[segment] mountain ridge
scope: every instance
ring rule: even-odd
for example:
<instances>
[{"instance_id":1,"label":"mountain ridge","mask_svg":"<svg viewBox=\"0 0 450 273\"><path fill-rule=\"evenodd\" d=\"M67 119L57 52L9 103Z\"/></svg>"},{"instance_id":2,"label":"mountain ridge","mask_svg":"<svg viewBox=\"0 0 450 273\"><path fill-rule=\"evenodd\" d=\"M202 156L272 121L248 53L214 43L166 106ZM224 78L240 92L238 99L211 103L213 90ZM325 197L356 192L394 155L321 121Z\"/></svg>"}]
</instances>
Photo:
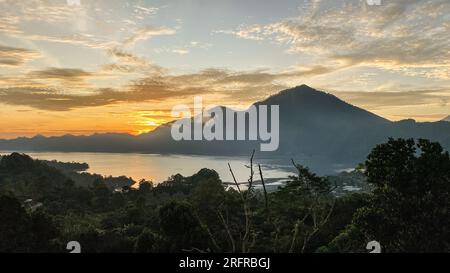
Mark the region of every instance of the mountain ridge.
<instances>
[{"instance_id":1,"label":"mountain ridge","mask_svg":"<svg viewBox=\"0 0 450 273\"><path fill-rule=\"evenodd\" d=\"M262 153L269 157L281 156L290 157L301 156L307 158L317 157L329 162L347 162L356 163L361 162L375 145L385 142L389 137L418 138L425 138L441 142L446 149L450 149L450 123L444 121L424 123L409 120L394 122L346 102L331 94L314 89L306 85L302 85L293 88L287 89L258 102L252 105L280 105L280 146L276 152ZM120 133L95 134L88 136L77 136L67 135L60 137L19 138L11 140L0 140L0 150L44 151L73 152L103 152L180 154L225 155L233 156L242 155L249 155L253 149L259 150L260 141L174 141L171 136L171 122L160 126L153 131L136 136Z\"/></svg>"}]
</instances>

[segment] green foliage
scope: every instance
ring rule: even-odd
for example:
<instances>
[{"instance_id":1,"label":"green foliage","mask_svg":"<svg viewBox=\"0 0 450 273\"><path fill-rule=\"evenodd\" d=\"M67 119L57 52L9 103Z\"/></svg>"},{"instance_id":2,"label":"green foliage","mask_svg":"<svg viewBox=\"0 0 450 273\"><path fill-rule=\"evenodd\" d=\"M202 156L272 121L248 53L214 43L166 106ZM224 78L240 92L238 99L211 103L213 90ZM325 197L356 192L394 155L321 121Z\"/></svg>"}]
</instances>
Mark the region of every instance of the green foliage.
<instances>
[{"instance_id":1,"label":"green foliage","mask_svg":"<svg viewBox=\"0 0 450 273\"><path fill-rule=\"evenodd\" d=\"M320 232L329 220L334 208L336 199L331 195L333 188L326 178L317 176L306 168L300 165L294 164L298 172L298 176L291 176L289 181L277 191L269 194L270 206L270 220L274 228L270 234L276 238L274 248L281 252L310 252L320 245L319 241L322 241Z\"/></svg>"},{"instance_id":2,"label":"green foliage","mask_svg":"<svg viewBox=\"0 0 450 273\"><path fill-rule=\"evenodd\" d=\"M0 159L0 252L66 252L67 241L81 242L83 252L320 252L366 252L367 241L378 240L385 252L449 252L449 205L450 157L438 144L423 140L391 140L387 143L377 146L369 155L366 162L353 172L336 177L319 177L303 166L294 164L298 174L290 177L286 183L276 191L266 193L253 187L254 173L250 176L249 190L242 184L240 189L224 185L214 170L203 169L193 176L185 177L178 174L157 185L147 181L140 181L137 188L132 187L128 177L114 178L73 172L84 165L36 161L25 155L15 153ZM356 182L366 193L347 194L341 187Z\"/></svg>"},{"instance_id":3,"label":"green foliage","mask_svg":"<svg viewBox=\"0 0 450 273\"><path fill-rule=\"evenodd\" d=\"M365 248L368 241L366 237L360 232L360 230L353 225L350 224L331 241L328 246L319 247L316 252L321 253L364 253L366 252Z\"/></svg>"},{"instance_id":4,"label":"green foliage","mask_svg":"<svg viewBox=\"0 0 450 273\"><path fill-rule=\"evenodd\" d=\"M208 244L203 234L203 229L198 219L194 214L191 205L185 202L171 202L159 209L159 217L162 234L166 237L168 244L168 251L173 252L181 252L184 250L189 250L193 248L197 248L202 249Z\"/></svg>"},{"instance_id":5,"label":"green foliage","mask_svg":"<svg viewBox=\"0 0 450 273\"><path fill-rule=\"evenodd\" d=\"M134 248L135 252L142 253L151 253L157 251L161 248L157 245L161 242L161 239L159 235L152 231L148 229L145 229L137 238Z\"/></svg>"},{"instance_id":6,"label":"green foliage","mask_svg":"<svg viewBox=\"0 0 450 273\"><path fill-rule=\"evenodd\" d=\"M0 252L49 252L53 250L52 240L56 238L58 234L58 232L51 218L46 213L39 211L30 214L25 210L17 199L12 196L0 196Z\"/></svg>"},{"instance_id":7,"label":"green foliage","mask_svg":"<svg viewBox=\"0 0 450 273\"><path fill-rule=\"evenodd\" d=\"M31 236L28 232L27 228L30 224L30 220L25 210L21 206L18 200L12 197L6 196L1 196L0 199L0 252L19 252L28 250L29 241Z\"/></svg>"},{"instance_id":8,"label":"green foliage","mask_svg":"<svg viewBox=\"0 0 450 273\"><path fill-rule=\"evenodd\" d=\"M368 205L358 210L353 221L355 226L367 237L379 241L386 252L445 252L450 250L450 219L449 215L450 201L450 160L449 153L444 151L438 143L434 143L424 140L415 141L411 139L407 140L400 139L396 140L390 139L388 143L377 146L368 157L366 163L368 182L376 187L370 199Z\"/></svg>"}]
</instances>

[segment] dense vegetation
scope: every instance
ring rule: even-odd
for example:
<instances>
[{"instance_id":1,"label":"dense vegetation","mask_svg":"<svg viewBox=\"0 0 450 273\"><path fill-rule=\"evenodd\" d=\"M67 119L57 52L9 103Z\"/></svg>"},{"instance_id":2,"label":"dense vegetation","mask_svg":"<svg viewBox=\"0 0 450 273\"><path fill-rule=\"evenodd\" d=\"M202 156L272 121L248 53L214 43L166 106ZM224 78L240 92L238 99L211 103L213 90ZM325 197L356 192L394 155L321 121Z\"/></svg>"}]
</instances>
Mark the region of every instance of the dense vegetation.
<instances>
[{"instance_id":1,"label":"dense vegetation","mask_svg":"<svg viewBox=\"0 0 450 273\"><path fill-rule=\"evenodd\" d=\"M255 189L254 180L265 180L261 169L252 162L249 166L249 180L226 188L215 171L204 169L189 177L175 175L157 186L142 180L137 188L124 185L121 191L111 189L111 181L100 176L89 176L90 183L76 183L72 170L61 171L60 164L37 161L25 155L15 153L0 159L0 252L65 252L68 241L80 241L83 252L300 252L368 252L365 248L369 241L378 240L385 252L449 252L450 166L450 156L439 144L423 140L390 139L388 143L376 146L356 172L367 177L369 193L337 194L334 179L317 176L304 167L293 163L299 173L276 191L266 191L263 183L261 189ZM84 167L75 165L75 169Z\"/></svg>"}]
</instances>

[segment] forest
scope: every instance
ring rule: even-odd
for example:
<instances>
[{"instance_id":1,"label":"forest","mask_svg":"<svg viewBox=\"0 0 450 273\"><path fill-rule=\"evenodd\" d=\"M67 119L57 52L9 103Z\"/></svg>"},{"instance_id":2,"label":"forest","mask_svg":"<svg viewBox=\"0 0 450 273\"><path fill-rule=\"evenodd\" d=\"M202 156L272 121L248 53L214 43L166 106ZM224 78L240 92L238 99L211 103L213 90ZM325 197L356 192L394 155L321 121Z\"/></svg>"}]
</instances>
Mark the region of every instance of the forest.
<instances>
[{"instance_id":1,"label":"forest","mask_svg":"<svg viewBox=\"0 0 450 273\"><path fill-rule=\"evenodd\" d=\"M15 153L3 156L0 161L0 252L38 253L45 252L67 252L66 246L69 241L79 241L84 253L331 253L367 253L366 244L374 240L380 243L383 252L450 252L450 155L438 143L423 139L390 139L385 143L376 146L354 172L364 177L369 190L365 192L339 194L337 181L314 174L306 167L292 162L298 172L276 190L268 190L264 182L264 174L259 165L253 163L253 155L248 160L249 181L234 181L234 185L225 185L215 170L203 169L188 178L178 174L155 186L151 181L140 181L137 187L132 187L128 178L111 178L79 172L87 167L82 164L67 164L35 160L24 154ZM256 179L262 183L260 187L255 186Z\"/></svg>"}]
</instances>

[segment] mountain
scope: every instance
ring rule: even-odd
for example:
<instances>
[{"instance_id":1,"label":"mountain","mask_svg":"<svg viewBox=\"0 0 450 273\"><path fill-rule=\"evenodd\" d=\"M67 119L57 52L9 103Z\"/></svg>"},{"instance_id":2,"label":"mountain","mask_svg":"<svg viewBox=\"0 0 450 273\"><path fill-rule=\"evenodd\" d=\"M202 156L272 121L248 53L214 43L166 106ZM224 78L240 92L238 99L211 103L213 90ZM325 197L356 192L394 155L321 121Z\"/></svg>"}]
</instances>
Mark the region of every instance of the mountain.
<instances>
[{"instance_id":1,"label":"mountain","mask_svg":"<svg viewBox=\"0 0 450 273\"><path fill-rule=\"evenodd\" d=\"M354 164L363 161L372 148L377 144L386 142L389 137L418 138L425 138L441 142L446 149L450 149L450 122L435 122L419 123L412 120L393 122L350 104L330 94L303 85L291 89L285 90L253 105L257 107L261 105L280 105L280 142L279 149L274 152L259 153L261 157L275 157L308 159L306 163L315 162L319 165L339 163ZM161 126L152 132L136 136L125 134L97 134L89 136L76 136L68 135L60 137L47 137L37 136L33 138L20 138L12 140L0 140L0 150L87 152L124 152L192 154L217 155L249 155L253 149L258 151L260 147L260 141L174 141L171 136L171 123Z\"/></svg>"},{"instance_id":2,"label":"mountain","mask_svg":"<svg viewBox=\"0 0 450 273\"><path fill-rule=\"evenodd\" d=\"M280 110L289 115L296 121L304 123L320 123L328 121L350 122L364 123L369 122L377 124L389 123L389 121L372 113L352 105L342 100L331 94L319 91L306 85L302 85L294 88L285 90L262 101L254 104L257 105L280 105Z\"/></svg>"},{"instance_id":3,"label":"mountain","mask_svg":"<svg viewBox=\"0 0 450 273\"><path fill-rule=\"evenodd\" d=\"M283 91L257 104L274 105L280 105L280 138L282 142L279 149L282 154L294 155L300 153L309 156L324 156L334 158L343 156L346 157L348 152L350 157L355 151L367 135L377 135L378 128L384 128L390 125L390 121L360 108L356 107L341 100L335 96L324 92L318 91L305 85ZM367 148L361 153L367 153Z\"/></svg>"},{"instance_id":4,"label":"mountain","mask_svg":"<svg viewBox=\"0 0 450 273\"><path fill-rule=\"evenodd\" d=\"M441 120L444 121L450 122L450 115L445 118Z\"/></svg>"}]
</instances>

